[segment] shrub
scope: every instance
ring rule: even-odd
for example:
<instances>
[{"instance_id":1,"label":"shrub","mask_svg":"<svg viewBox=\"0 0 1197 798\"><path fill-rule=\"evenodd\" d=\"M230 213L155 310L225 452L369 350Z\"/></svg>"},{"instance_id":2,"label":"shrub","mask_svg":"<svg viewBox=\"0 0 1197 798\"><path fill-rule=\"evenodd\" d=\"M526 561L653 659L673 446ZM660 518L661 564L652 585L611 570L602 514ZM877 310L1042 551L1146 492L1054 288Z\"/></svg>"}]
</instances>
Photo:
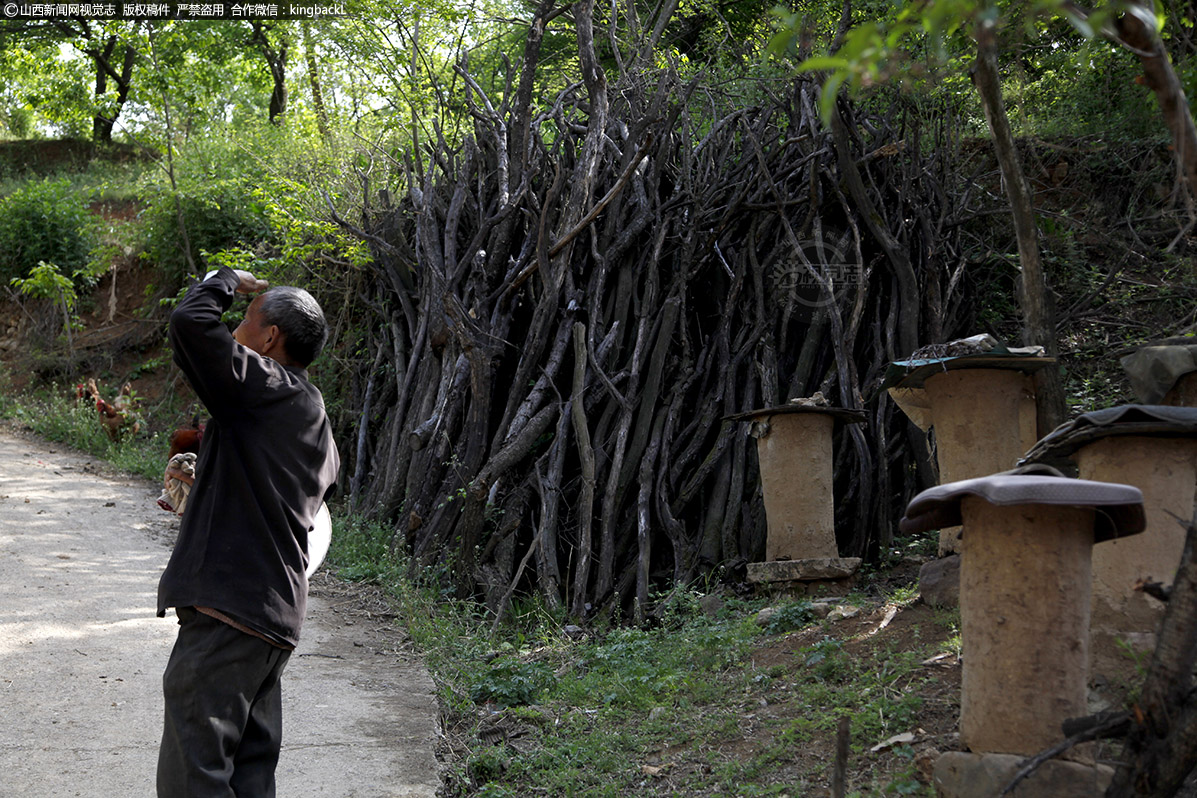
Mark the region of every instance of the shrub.
<instances>
[{"instance_id":1,"label":"shrub","mask_svg":"<svg viewBox=\"0 0 1197 798\"><path fill-rule=\"evenodd\" d=\"M29 182L0 201L0 281L6 284L14 278L25 278L41 262L55 263L66 275L86 269L95 236L95 224L82 196L72 190L68 180L47 180Z\"/></svg>"},{"instance_id":2,"label":"shrub","mask_svg":"<svg viewBox=\"0 0 1197 798\"><path fill-rule=\"evenodd\" d=\"M143 215L146 226L146 245L143 256L151 260L169 282L180 283L189 271L179 224L179 213L183 217L191 252L200 271L212 268L206 253L217 253L223 250L242 248L254 249L272 238L271 228L265 206L248 185L239 180L228 179L210 181L174 192L163 189L152 197Z\"/></svg>"},{"instance_id":3,"label":"shrub","mask_svg":"<svg viewBox=\"0 0 1197 798\"><path fill-rule=\"evenodd\" d=\"M505 659L493 664L488 671L480 676L471 689L471 698L477 703L492 702L505 707L524 705L534 703L541 694L552 687L556 681L552 672L543 664L532 662L527 663Z\"/></svg>"}]
</instances>

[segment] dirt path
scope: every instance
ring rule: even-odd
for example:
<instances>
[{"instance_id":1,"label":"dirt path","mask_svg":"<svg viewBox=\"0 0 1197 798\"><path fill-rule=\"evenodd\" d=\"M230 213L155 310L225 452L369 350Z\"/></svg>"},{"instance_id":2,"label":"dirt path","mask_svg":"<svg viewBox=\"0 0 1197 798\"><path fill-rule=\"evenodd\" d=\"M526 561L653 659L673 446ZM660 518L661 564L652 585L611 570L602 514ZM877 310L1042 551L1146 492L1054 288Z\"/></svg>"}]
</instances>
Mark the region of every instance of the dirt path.
<instances>
[{"instance_id":1,"label":"dirt path","mask_svg":"<svg viewBox=\"0 0 1197 798\"><path fill-rule=\"evenodd\" d=\"M156 589L178 522L153 504L158 492L145 481L102 474L86 457L0 428L0 794L3 798L63 796L139 798L152 795L162 709L160 680L175 634L174 620L154 617ZM394 650L400 635L387 620L364 611L353 596L319 573L314 581L303 638L284 675L284 744L279 769L279 798L433 798L438 782L433 752L436 730L433 684L415 657Z\"/></svg>"}]
</instances>

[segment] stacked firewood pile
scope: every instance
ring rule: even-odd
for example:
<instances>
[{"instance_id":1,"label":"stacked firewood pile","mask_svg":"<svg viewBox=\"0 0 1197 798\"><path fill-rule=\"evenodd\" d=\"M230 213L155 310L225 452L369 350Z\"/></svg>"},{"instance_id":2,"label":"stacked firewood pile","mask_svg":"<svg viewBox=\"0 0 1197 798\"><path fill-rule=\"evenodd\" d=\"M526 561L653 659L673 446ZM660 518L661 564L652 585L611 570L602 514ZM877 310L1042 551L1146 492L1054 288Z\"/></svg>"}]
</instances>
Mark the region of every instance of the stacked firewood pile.
<instances>
[{"instance_id":1,"label":"stacked firewood pile","mask_svg":"<svg viewBox=\"0 0 1197 798\"><path fill-rule=\"evenodd\" d=\"M822 391L834 404L868 409L871 421L837 435L840 552L857 556L888 545L899 512L927 474L927 445L883 397L867 402L888 361L966 329L958 229L964 209L949 202L946 130L903 119L870 118L845 106L829 131L817 118L817 85L805 78L763 87L755 99L729 95L700 78L685 80L673 70L626 70L609 84L597 65L586 7L575 5L583 80L544 100L535 97L539 33L553 3L545 1L507 91L488 97L463 68L474 131L461 142L434 141L407 164L408 192L399 202L367 185L364 223L337 219L365 239L373 253L372 273L360 288L372 311L369 368L358 375L359 436L348 461L355 507L396 522L397 545L407 545L420 565L452 562L459 592L483 597L500 614L515 592L534 590L578 618L599 610L645 611L653 590L761 558L765 526L753 440L727 415Z\"/></svg>"}]
</instances>

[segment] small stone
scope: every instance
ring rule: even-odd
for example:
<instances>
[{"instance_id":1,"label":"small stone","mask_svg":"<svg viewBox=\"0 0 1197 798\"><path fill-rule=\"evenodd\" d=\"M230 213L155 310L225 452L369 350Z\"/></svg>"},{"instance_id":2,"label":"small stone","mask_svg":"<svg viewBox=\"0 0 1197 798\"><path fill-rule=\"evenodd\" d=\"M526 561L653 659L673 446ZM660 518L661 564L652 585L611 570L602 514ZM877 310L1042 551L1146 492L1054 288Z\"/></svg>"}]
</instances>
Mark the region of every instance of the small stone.
<instances>
[{"instance_id":1,"label":"small stone","mask_svg":"<svg viewBox=\"0 0 1197 798\"><path fill-rule=\"evenodd\" d=\"M826 617L828 621L834 622L854 617L860 614L861 611L859 607L848 605L840 605L831 610Z\"/></svg>"},{"instance_id":2,"label":"small stone","mask_svg":"<svg viewBox=\"0 0 1197 798\"><path fill-rule=\"evenodd\" d=\"M810 605L810 613L819 619L824 619L829 615L831 615L831 611L839 606L839 599L832 599L829 601L825 598L816 598L814 602Z\"/></svg>"},{"instance_id":3,"label":"small stone","mask_svg":"<svg viewBox=\"0 0 1197 798\"><path fill-rule=\"evenodd\" d=\"M724 602L719 596L713 595L705 595L699 599L699 605L701 609L707 617L714 619L724 607Z\"/></svg>"},{"instance_id":4,"label":"small stone","mask_svg":"<svg viewBox=\"0 0 1197 798\"><path fill-rule=\"evenodd\" d=\"M755 621L759 627L767 627L775 614L777 613L778 609L777 607L767 607L762 609L756 614Z\"/></svg>"},{"instance_id":5,"label":"small stone","mask_svg":"<svg viewBox=\"0 0 1197 798\"><path fill-rule=\"evenodd\" d=\"M956 553L943 558L927 562L920 568L919 579L919 588L924 603L936 607L955 607L959 601L959 586L960 556Z\"/></svg>"}]
</instances>

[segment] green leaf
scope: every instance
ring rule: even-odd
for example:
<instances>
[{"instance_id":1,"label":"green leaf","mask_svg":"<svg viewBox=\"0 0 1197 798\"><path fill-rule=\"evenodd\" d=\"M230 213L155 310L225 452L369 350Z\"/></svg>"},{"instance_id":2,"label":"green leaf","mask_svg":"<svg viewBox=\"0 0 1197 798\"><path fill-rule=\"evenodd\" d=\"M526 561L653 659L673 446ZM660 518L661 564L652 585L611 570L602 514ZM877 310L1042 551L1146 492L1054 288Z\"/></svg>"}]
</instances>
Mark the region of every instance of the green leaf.
<instances>
[{"instance_id":1,"label":"green leaf","mask_svg":"<svg viewBox=\"0 0 1197 798\"><path fill-rule=\"evenodd\" d=\"M1095 33L1087 18L1070 9L1065 11L1065 15L1070 24L1084 37L1090 39L1094 37Z\"/></svg>"},{"instance_id":2,"label":"green leaf","mask_svg":"<svg viewBox=\"0 0 1197 798\"><path fill-rule=\"evenodd\" d=\"M847 75L842 72L836 72L827 78L822 87L819 102L820 115L825 124L829 124L833 114L838 93Z\"/></svg>"},{"instance_id":3,"label":"green leaf","mask_svg":"<svg viewBox=\"0 0 1197 798\"><path fill-rule=\"evenodd\" d=\"M843 70L849 68L849 62L846 58L835 56L815 56L807 59L800 64L798 68L799 72L806 72L828 70Z\"/></svg>"}]
</instances>

